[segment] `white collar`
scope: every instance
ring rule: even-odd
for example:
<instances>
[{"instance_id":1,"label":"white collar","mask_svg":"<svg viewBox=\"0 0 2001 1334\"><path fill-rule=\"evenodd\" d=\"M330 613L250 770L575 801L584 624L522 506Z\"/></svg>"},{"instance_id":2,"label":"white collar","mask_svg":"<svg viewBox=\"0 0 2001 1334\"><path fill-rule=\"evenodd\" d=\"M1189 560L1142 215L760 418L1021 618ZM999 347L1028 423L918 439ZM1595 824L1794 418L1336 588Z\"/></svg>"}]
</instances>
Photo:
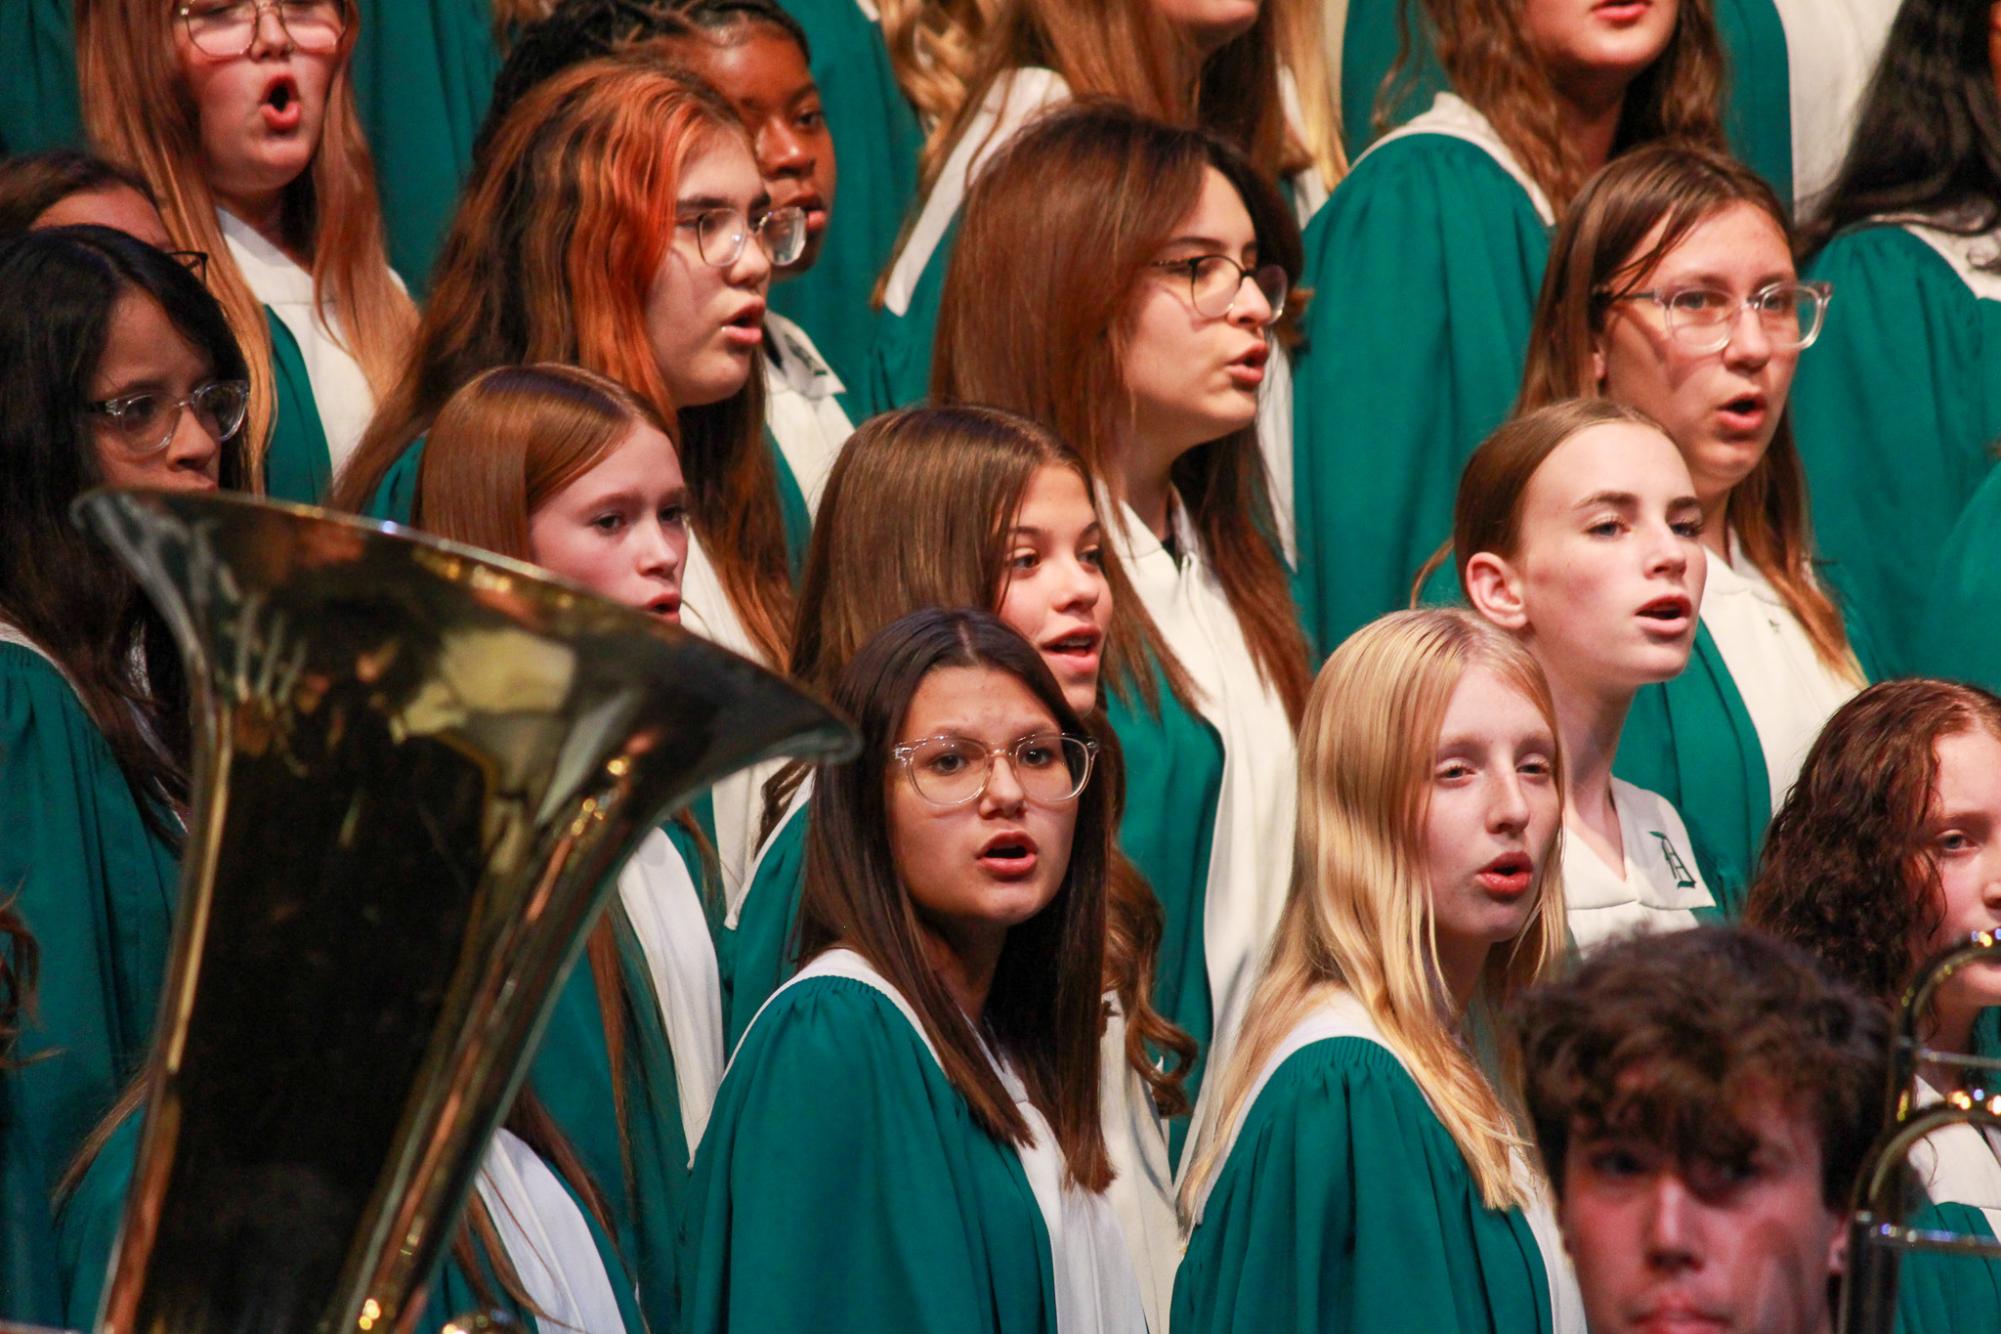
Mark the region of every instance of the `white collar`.
<instances>
[{"instance_id":1,"label":"white collar","mask_svg":"<svg viewBox=\"0 0 2001 1334\"><path fill-rule=\"evenodd\" d=\"M2001 301L2001 272L1981 266L1993 264L2001 255L2001 228L1978 234L1966 235L1941 229L1937 224L1951 219L1921 219L1905 217L1884 220L1894 222L1933 249L1950 266L1978 299Z\"/></svg>"},{"instance_id":2,"label":"white collar","mask_svg":"<svg viewBox=\"0 0 2001 1334\"><path fill-rule=\"evenodd\" d=\"M219 206L216 211L220 228L234 260L252 292L265 304L299 304L310 306L313 300L313 279L311 274L241 218Z\"/></svg>"},{"instance_id":3,"label":"white collar","mask_svg":"<svg viewBox=\"0 0 2001 1334\"><path fill-rule=\"evenodd\" d=\"M773 311L766 311L765 331L776 354L765 357L768 385L775 390L782 387L811 400L819 400L844 392L846 388L804 330L796 323Z\"/></svg>"}]
</instances>

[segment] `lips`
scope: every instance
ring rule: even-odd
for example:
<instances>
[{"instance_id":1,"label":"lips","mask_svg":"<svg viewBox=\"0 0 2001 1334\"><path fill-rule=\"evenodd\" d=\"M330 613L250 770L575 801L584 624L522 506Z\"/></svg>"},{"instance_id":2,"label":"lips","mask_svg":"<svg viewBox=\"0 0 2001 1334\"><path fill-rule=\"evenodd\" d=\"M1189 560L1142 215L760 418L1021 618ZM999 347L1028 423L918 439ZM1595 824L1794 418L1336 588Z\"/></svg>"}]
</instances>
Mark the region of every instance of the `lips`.
<instances>
[{"instance_id":1,"label":"lips","mask_svg":"<svg viewBox=\"0 0 2001 1334\"><path fill-rule=\"evenodd\" d=\"M990 875L1002 880L1021 880L1034 872L1037 862L1037 844L1024 830L1006 830L995 834L983 844L975 860Z\"/></svg>"},{"instance_id":2,"label":"lips","mask_svg":"<svg viewBox=\"0 0 2001 1334\"><path fill-rule=\"evenodd\" d=\"M1593 7L1592 14L1604 21L1622 26L1633 23L1646 16L1653 6L1651 0L1605 0Z\"/></svg>"},{"instance_id":3,"label":"lips","mask_svg":"<svg viewBox=\"0 0 2001 1334\"><path fill-rule=\"evenodd\" d=\"M1650 630L1659 633L1677 635L1687 630L1693 611L1693 604L1685 594L1670 594L1654 599L1638 609L1636 615L1648 624Z\"/></svg>"},{"instance_id":4,"label":"lips","mask_svg":"<svg viewBox=\"0 0 2001 1334\"><path fill-rule=\"evenodd\" d=\"M1265 376L1265 366L1269 358L1269 348L1261 341L1228 364L1227 370L1233 382L1242 388L1255 388L1262 383Z\"/></svg>"},{"instance_id":5,"label":"lips","mask_svg":"<svg viewBox=\"0 0 2001 1334\"><path fill-rule=\"evenodd\" d=\"M761 344L764 337L763 324L766 308L765 301L756 300L745 306L723 323L721 330L724 341L734 348L745 350L753 349Z\"/></svg>"},{"instance_id":6,"label":"lips","mask_svg":"<svg viewBox=\"0 0 2001 1334\"><path fill-rule=\"evenodd\" d=\"M672 623L679 623L681 600L679 594L675 593L662 595L645 604L645 609L650 613Z\"/></svg>"},{"instance_id":7,"label":"lips","mask_svg":"<svg viewBox=\"0 0 2001 1334\"><path fill-rule=\"evenodd\" d=\"M1094 665L1098 656L1103 637L1101 632L1092 625L1075 628L1041 642L1038 646L1044 655L1064 658L1082 666L1087 660Z\"/></svg>"},{"instance_id":8,"label":"lips","mask_svg":"<svg viewBox=\"0 0 2001 1334\"><path fill-rule=\"evenodd\" d=\"M1527 892L1533 883L1534 866L1532 858L1525 852L1508 852L1497 857L1476 874L1476 880L1491 894L1505 898L1515 898Z\"/></svg>"},{"instance_id":9,"label":"lips","mask_svg":"<svg viewBox=\"0 0 2001 1334\"><path fill-rule=\"evenodd\" d=\"M289 74L279 74L269 81L260 100L260 110L266 127L275 132L286 132L297 129L302 119L302 105L296 80Z\"/></svg>"},{"instance_id":10,"label":"lips","mask_svg":"<svg viewBox=\"0 0 2001 1334\"><path fill-rule=\"evenodd\" d=\"M1735 434L1755 434L1766 422L1769 412L1767 399L1762 393L1750 392L1719 405L1717 414L1727 432Z\"/></svg>"}]
</instances>

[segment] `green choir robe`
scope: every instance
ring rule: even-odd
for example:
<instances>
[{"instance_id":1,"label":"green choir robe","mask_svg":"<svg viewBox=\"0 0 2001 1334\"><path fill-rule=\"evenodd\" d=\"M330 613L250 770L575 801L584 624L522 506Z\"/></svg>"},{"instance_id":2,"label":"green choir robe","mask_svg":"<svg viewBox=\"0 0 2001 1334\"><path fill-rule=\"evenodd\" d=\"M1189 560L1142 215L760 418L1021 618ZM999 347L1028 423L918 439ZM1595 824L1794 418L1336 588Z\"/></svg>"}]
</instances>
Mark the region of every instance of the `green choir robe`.
<instances>
[{"instance_id":1,"label":"green choir robe","mask_svg":"<svg viewBox=\"0 0 2001 1334\"><path fill-rule=\"evenodd\" d=\"M781 0L808 35L812 76L820 89L838 165L836 197L819 260L812 269L771 286L770 308L801 324L846 385L862 385L878 319L872 296L876 279L888 263L917 183L917 157L924 138L916 116L894 79L878 22L855 0Z\"/></svg>"},{"instance_id":2,"label":"green choir robe","mask_svg":"<svg viewBox=\"0 0 2001 1334\"><path fill-rule=\"evenodd\" d=\"M1910 1222L1913 1226L1968 1235L1994 1243L2001 1218L2001 1159L1988 1139L1976 1127L1954 1124L1914 1145L1908 1161L1922 1196ZM1981 1257L1909 1252L1902 1258L1897 1291L1897 1328L1905 1334L1956 1334L1960 1331L2001 1329L2001 1261ZM1930 1108L1940 1102L1937 1089L1921 1077L1915 1086L1919 1107ZM1976 1040L1974 1054L1985 1054Z\"/></svg>"},{"instance_id":3,"label":"green choir robe","mask_svg":"<svg viewBox=\"0 0 2001 1334\"><path fill-rule=\"evenodd\" d=\"M56 1278L57 1255L50 1198L52 1176L44 1164L34 1128L23 1121L11 1073L0 1069L0 1322L12 1321L32 1325L54 1326L62 1322L63 1310ZM7 961L8 950L0 945L0 962Z\"/></svg>"},{"instance_id":4,"label":"green choir robe","mask_svg":"<svg viewBox=\"0 0 2001 1334\"><path fill-rule=\"evenodd\" d=\"M878 988L849 976L802 978L773 999L747 1033L727 1072L694 1166L681 1322L685 1334L811 1329L821 1334L1057 1334L1054 1271L1048 1231L1016 1149L986 1135L910 1020Z\"/></svg>"},{"instance_id":5,"label":"green choir robe","mask_svg":"<svg viewBox=\"0 0 2001 1334\"><path fill-rule=\"evenodd\" d=\"M1928 635L1924 612L1948 533L1993 467L1992 447L2001 434L2001 275L1980 273L1967 260L2001 249L2001 234L1962 242L1925 228L1873 224L1841 233L1810 263L1808 277L1832 282L1835 290L1820 339L1801 357L1790 400L1810 487L1817 546L1881 640L1891 675L1919 668L1911 649Z\"/></svg>"},{"instance_id":6,"label":"green choir robe","mask_svg":"<svg viewBox=\"0 0 2001 1334\"><path fill-rule=\"evenodd\" d=\"M1565 1259L1519 1208L1498 1211L1485 1207L1459 1149L1397 1057L1377 1040L1353 1034L1356 1024L1318 1024L1316 1010L1281 1048L1245 1111L1202 1202L1176 1279L1171 1324L1176 1334L1343 1334L1347 1331L1428 1330L1509 1334L1583 1329Z\"/></svg>"},{"instance_id":7,"label":"green choir robe","mask_svg":"<svg viewBox=\"0 0 2001 1334\"><path fill-rule=\"evenodd\" d=\"M473 143L486 114L500 61L489 0L359 0L361 13L350 72L355 101L372 154L391 266L411 285L413 295L421 299L469 170Z\"/></svg>"},{"instance_id":8,"label":"green choir robe","mask_svg":"<svg viewBox=\"0 0 2001 1334\"><path fill-rule=\"evenodd\" d=\"M1447 93L1427 116L1367 153L1306 230L1306 284L1315 294L1303 317L1304 345L1294 360L1294 496L1298 557L1295 590L1303 624L1322 655L1374 617L1408 604L1413 577L1449 530L1462 465L1483 438L1505 419L1518 389L1534 303L1548 255L1549 210L1475 111Z\"/></svg>"},{"instance_id":9,"label":"green choir robe","mask_svg":"<svg viewBox=\"0 0 2001 1334\"><path fill-rule=\"evenodd\" d=\"M2001 693L2001 572L2001 469L1992 469L1945 541L1907 660L1912 672L1965 682Z\"/></svg>"},{"instance_id":10,"label":"green choir robe","mask_svg":"<svg viewBox=\"0 0 2001 1334\"><path fill-rule=\"evenodd\" d=\"M41 951L34 1020L26 1022L13 1056L23 1064L0 1075L0 1165L6 1179L5 1214L22 1213L24 1225L6 1227L0 1249L0 1316L25 1316L39 1294L9 1276L9 1268L47 1262L23 1251L45 1247L53 1182L147 1056L163 986L178 886L177 856L148 827L108 744L56 667L38 652L7 639L6 626L0 628L0 882Z\"/></svg>"},{"instance_id":11,"label":"green choir robe","mask_svg":"<svg viewBox=\"0 0 2001 1334\"><path fill-rule=\"evenodd\" d=\"M82 148L85 140L78 87L72 11L74 0L9 0L0 6L0 86L0 156L27 154L63 147Z\"/></svg>"},{"instance_id":12,"label":"green choir robe","mask_svg":"<svg viewBox=\"0 0 2001 1334\"><path fill-rule=\"evenodd\" d=\"M66 1294L66 1323L73 1328L93 1329L137 1156L141 1117L129 1116L115 1129L66 1202L60 1220L61 1273ZM455 1318L494 1307L476 1300L472 1280L448 1248L431 1280L417 1329L436 1332ZM643 1330L617 1250L566 1181L562 1186L586 1221L629 1331ZM488 1255L480 1254L485 1286L499 1304L499 1311L531 1334L541 1328L529 1311L507 1298L495 1276ZM569 1334L552 1325L550 1334Z\"/></svg>"},{"instance_id":13,"label":"green choir robe","mask_svg":"<svg viewBox=\"0 0 2001 1334\"><path fill-rule=\"evenodd\" d=\"M285 323L268 307L263 308L270 334L275 385L275 413L264 461L264 491L271 498L307 504L322 504L332 481L331 455L306 367L297 341Z\"/></svg>"}]
</instances>

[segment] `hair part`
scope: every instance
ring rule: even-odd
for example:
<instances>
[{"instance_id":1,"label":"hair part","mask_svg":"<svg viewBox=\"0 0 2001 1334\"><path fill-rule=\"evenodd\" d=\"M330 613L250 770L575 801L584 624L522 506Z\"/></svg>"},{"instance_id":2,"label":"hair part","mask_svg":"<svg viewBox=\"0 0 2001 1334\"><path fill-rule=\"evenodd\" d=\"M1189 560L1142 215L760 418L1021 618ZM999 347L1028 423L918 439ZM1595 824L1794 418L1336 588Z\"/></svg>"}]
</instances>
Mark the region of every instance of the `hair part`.
<instances>
[{"instance_id":1,"label":"hair part","mask_svg":"<svg viewBox=\"0 0 2001 1334\"><path fill-rule=\"evenodd\" d=\"M841 945L858 951L910 1002L949 1079L986 1133L1004 1144L1026 1145L1031 1134L988 1056L983 1038L1018 1070L1032 1103L1048 1119L1071 1180L1088 1190L1103 1190L1113 1177L1099 1115L1099 1043L1101 1026L1106 870L1112 845L1107 788L1099 778L1078 794L1071 858L1056 896L1039 914L1008 931L982 1016L976 1024L957 1005L926 959L920 918L903 885L890 845L888 789L895 776L891 752L921 682L939 668L970 667L1003 672L1023 683L1067 735L1088 735L1037 651L990 612L928 609L905 615L868 640L836 683L831 701L858 725L862 745L857 759L822 770L812 799L801 915L802 959Z\"/></svg>"},{"instance_id":2,"label":"hair part","mask_svg":"<svg viewBox=\"0 0 2001 1334\"><path fill-rule=\"evenodd\" d=\"M1219 1111L1181 1187L1182 1214L1188 1218L1222 1162L1229 1128L1245 1114L1256 1079L1287 1034L1333 990L1348 991L1367 1010L1460 1150L1482 1200L1493 1209L1527 1202L1509 1156L1524 1143L1515 1116L1517 1072L1504 1066L1490 1078L1461 1036L1490 1037L1499 1012L1519 991L1551 974L1564 957L1567 939L1558 832L1539 850L1533 911L1515 938L1491 950L1462 1025L1442 987L1425 836L1435 750L1453 695L1470 671L1489 670L1533 704L1556 736L1555 708L1543 671L1520 642L1469 611L1432 608L1391 613L1357 631L1330 657L1314 683L1298 743L1300 803L1291 882L1270 952L1246 1013L1250 1016L1218 1084ZM1562 756L1553 754L1552 784L1562 792Z\"/></svg>"}]
</instances>

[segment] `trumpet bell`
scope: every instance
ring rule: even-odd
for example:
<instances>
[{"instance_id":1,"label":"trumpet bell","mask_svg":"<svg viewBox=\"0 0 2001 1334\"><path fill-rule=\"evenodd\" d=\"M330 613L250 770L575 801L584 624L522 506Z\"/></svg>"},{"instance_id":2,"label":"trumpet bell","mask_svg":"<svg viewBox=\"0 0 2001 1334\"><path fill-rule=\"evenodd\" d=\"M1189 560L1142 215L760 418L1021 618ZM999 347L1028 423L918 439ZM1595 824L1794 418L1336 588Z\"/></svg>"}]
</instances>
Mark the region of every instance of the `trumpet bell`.
<instances>
[{"instance_id":1,"label":"trumpet bell","mask_svg":"<svg viewBox=\"0 0 2001 1334\"><path fill-rule=\"evenodd\" d=\"M484 1146L510 1104L556 992L635 842L692 792L759 758L844 754L853 735L828 709L754 664L643 613L616 606L522 564L342 515L238 497L100 491L77 502L76 513L132 570L174 630L192 695L197 761L175 936L135 1174L99 1320L106 1331L365 1330L407 1327L473 1182Z\"/></svg>"}]
</instances>

